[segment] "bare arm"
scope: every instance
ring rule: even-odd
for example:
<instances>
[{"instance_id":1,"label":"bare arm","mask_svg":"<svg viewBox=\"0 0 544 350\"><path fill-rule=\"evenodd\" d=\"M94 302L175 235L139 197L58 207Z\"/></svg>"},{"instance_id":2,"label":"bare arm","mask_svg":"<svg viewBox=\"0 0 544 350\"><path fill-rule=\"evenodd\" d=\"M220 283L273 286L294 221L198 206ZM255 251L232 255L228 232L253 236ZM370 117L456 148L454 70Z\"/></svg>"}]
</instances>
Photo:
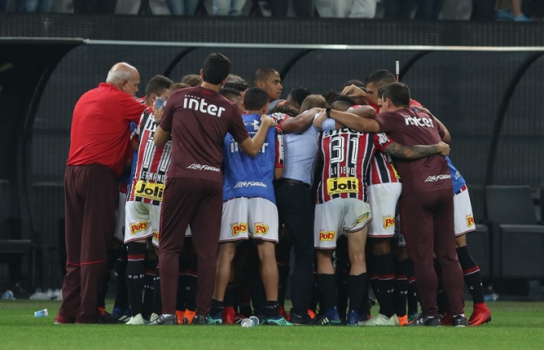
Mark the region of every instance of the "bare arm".
<instances>
[{"instance_id":1,"label":"bare arm","mask_svg":"<svg viewBox=\"0 0 544 350\"><path fill-rule=\"evenodd\" d=\"M450 150L449 145L443 142L433 145L427 145L405 146L394 142L385 149L386 153L392 156L403 159L414 160L438 154L440 154L444 156L448 155Z\"/></svg>"},{"instance_id":2,"label":"bare arm","mask_svg":"<svg viewBox=\"0 0 544 350\"><path fill-rule=\"evenodd\" d=\"M159 126L157 126L154 136L154 140L155 146L160 147L164 145L168 140L170 136L171 132L170 131L166 131Z\"/></svg>"},{"instance_id":3,"label":"bare arm","mask_svg":"<svg viewBox=\"0 0 544 350\"><path fill-rule=\"evenodd\" d=\"M284 168L275 168L274 172L275 176L276 181L277 180L279 179L283 176L284 170Z\"/></svg>"},{"instance_id":4,"label":"bare arm","mask_svg":"<svg viewBox=\"0 0 544 350\"><path fill-rule=\"evenodd\" d=\"M246 138L243 142L239 144L240 148L246 153L254 158L256 156L263 145L268 131L271 126L276 126L276 122L271 118L265 115L261 116L261 125L259 129L253 138Z\"/></svg>"},{"instance_id":5,"label":"bare arm","mask_svg":"<svg viewBox=\"0 0 544 350\"><path fill-rule=\"evenodd\" d=\"M281 129L283 133L300 133L305 131L309 129L312 124L314 116L322 109L319 108L313 108L306 111L293 118L287 118L281 125Z\"/></svg>"},{"instance_id":6,"label":"bare arm","mask_svg":"<svg viewBox=\"0 0 544 350\"><path fill-rule=\"evenodd\" d=\"M331 110L330 115L334 120L343 125L347 127L361 132L374 133L380 132L380 127L375 119L367 118L363 118L357 115L350 113ZM369 115L374 114L375 116L375 112L372 107L368 107L364 113Z\"/></svg>"}]
</instances>

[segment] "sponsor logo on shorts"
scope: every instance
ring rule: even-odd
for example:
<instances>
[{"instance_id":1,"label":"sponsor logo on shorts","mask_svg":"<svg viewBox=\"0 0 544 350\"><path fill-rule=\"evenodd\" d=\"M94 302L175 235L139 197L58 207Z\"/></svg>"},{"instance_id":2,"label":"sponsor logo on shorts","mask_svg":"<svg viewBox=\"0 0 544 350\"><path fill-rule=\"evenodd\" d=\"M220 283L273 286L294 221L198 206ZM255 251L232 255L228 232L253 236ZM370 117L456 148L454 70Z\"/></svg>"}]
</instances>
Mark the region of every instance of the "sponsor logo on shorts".
<instances>
[{"instance_id":1,"label":"sponsor logo on shorts","mask_svg":"<svg viewBox=\"0 0 544 350\"><path fill-rule=\"evenodd\" d=\"M362 214L356 222L355 225L356 225L366 220L370 217L370 213L366 213Z\"/></svg>"},{"instance_id":2,"label":"sponsor logo on shorts","mask_svg":"<svg viewBox=\"0 0 544 350\"><path fill-rule=\"evenodd\" d=\"M389 216L385 216L387 217L383 217L383 228L386 229L391 227L395 225L395 217Z\"/></svg>"},{"instance_id":3,"label":"sponsor logo on shorts","mask_svg":"<svg viewBox=\"0 0 544 350\"><path fill-rule=\"evenodd\" d=\"M355 177L340 177L338 178L331 178L327 179L327 194L332 195L346 193L359 193L359 180Z\"/></svg>"},{"instance_id":4,"label":"sponsor logo on shorts","mask_svg":"<svg viewBox=\"0 0 544 350\"><path fill-rule=\"evenodd\" d=\"M131 224L130 225L131 234L134 235L140 232L147 230L148 226L149 226L149 222L143 221L141 222L139 222Z\"/></svg>"},{"instance_id":5,"label":"sponsor logo on shorts","mask_svg":"<svg viewBox=\"0 0 544 350\"><path fill-rule=\"evenodd\" d=\"M467 215L466 217L467 227L471 227L475 225L475 223L473 215Z\"/></svg>"},{"instance_id":6,"label":"sponsor logo on shorts","mask_svg":"<svg viewBox=\"0 0 544 350\"><path fill-rule=\"evenodd\" d=\"M443 180L451 179L451 174L444 174L440 175L430 176L424 181L427 182L435 182Z\"/></svg>"},{"instance_id":7,"label":"sponsor logo on shorts","mask_svg":"<svg viewBox=\"0 0 544 350\"><path fill-rule=\"evenodd\" d=\"M233 236L237 236L241 233L247 233L248 229L248 224L246 223L238 223L234 224L231 224L232 237Z\"/></svg>"},{"instance_id":8,"label":"sponsor logo on shorts","mask_svg":"<svg viewBox=\"0 0 544 350\"><path fill-rule=\"evenodd\" d=\"M160 233L156 231L153 231L153 239L157 241L160 241Z\"/></svg>"},{"instance_id":9,"label":"sponsor logo on shorts","mask_svg":"<svg viewBox=\"0 0 544 350\"><path fill-rule=\"evenodd\" d=\"M219 168L207 165L205 165L193 163L186 168L189 169L200 170L209 171L220 172L220 170Z\"/></svg>"},{"instance_id":10,"label":"sponsor logo on shorts","mask_svg":"<svg viewBox=\"0 0 544 350\"><path fill-rule=\"evenodd\" d=\"M255 231L255 235L265 235L267 234L269 230L269 226L261 223L256 223L254 233Z\"/></svg>"},{"instance_id":11,"label":"sponsor logo on shorts","mask_svg":"<svg viewBox=\"0 0 544 350\"><path fill-rule=\"evenodd\" d=\"M247 181L239 181L234 187L235 189L238 188L256 187L260 187L267 188L267 185L261 182Z\"/></svg>"},{"instance_id":12,"label":"sponsor logo on shorts","mask_svg":"<svg viewBox=\"0 0 544 350\"><path fill-rule=\"evenodd\" d=\"M320 242L327 241L333 241L336 235L335 231L321 231L320 234Z\"/></svg>"},{"instance_id":13,"label":"sponsor logo on shorts","mask_svg":"<svg viewBox=\"0 0 544 350\"><path fill-rule=\"evenodd\" d=\"M163 184L146 182L146 181L141 180L136 183L135 196L137 197L141 197L157 201L162 201L164 192L165 185Z\"/></svg>"}]
</instances>

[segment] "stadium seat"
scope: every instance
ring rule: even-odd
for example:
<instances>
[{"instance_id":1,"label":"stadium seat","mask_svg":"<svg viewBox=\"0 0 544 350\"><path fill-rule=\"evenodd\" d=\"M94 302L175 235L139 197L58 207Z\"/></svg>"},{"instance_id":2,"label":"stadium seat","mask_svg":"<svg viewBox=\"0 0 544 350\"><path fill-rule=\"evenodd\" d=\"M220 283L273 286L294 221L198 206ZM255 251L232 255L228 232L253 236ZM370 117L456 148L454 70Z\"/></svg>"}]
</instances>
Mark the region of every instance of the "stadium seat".
<instances>
[{"instance_id":1,"label":"stadium seat","mask_svg":"<svg viewBox=\"0 0 544 350\"><path fill-rule=\"evenodd\" d=\"M537 224L537 219L532 197L532 192L530 186L489 186L485 188L486 196L487 218L491 224L492 256L492 277L499 278L538 279L544 278L544 226Z\"/></svg>"}]
</instances>

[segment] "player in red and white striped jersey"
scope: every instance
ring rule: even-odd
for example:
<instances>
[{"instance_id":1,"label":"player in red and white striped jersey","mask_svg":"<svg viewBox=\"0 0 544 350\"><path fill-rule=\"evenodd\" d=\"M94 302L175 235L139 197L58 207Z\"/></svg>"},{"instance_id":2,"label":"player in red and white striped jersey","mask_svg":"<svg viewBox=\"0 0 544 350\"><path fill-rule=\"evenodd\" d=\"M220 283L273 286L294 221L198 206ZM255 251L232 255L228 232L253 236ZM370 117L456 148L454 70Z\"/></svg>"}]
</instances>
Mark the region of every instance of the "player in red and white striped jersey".
<instances>
[{"instance_id":1,"label":"player in red and white striped jersey","mask_svg":"<svg viewBox=\"0 0 544 350\"><path fill-rule=\"evenodd\" d=\"M142 293L144 288L145 266L148 239L152 238L154 244L158 245L160 217L160 211L166 178L166 172L169 166L171 158L171 147L169 143L160 148L154 145L153 136L157 126L153 108L154 103L167 100L170 94L170 86L174 83L169 79L162 76L156 76L147 83L145 103L148 107L142 114L140 121L134 132L135 136L139 141L137 161L128 199L125 205L125 243L127 247L127 287L132 316L126 324L144 324L142 313ZM162 113L162 107L157 113L159 120Z\"/></svg>"}]
</instances>

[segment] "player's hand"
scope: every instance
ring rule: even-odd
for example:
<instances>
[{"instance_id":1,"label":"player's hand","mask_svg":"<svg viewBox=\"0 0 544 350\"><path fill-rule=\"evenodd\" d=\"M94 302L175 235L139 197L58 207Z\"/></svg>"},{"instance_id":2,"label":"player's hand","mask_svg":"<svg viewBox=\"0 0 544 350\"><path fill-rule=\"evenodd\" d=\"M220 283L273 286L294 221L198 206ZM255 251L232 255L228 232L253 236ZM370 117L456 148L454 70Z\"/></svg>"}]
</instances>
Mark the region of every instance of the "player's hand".
<instances>
[{"instance_id":1,"label":"player's hand","mask_svg":"<svg viewBox=\"0 0 544 350\"><path fill-rule=\"evenodd\" d=\"M430 111L426 108L420 106L414 105L410 105L410 108L415 109L417 111L423 112L428 114L431 115L432 115Z\"/></svg>"},{"instance_id":2,"label":"player's hand","mask_svg":"<svg viewBox=\"0 0 544 350\"><path fill-rule=\"evenodd\" d=\"M367 93L355 85L351 85L347 86L343 89L341 94L353 98L365 98L369 95Z\"/></svg>"},{"instance_id":3,"label":"player's hand","mask_svg":"<svg viewBox=\"0 0 544 350\"><path fill-rule=\"evenodd\" d=\"M313 123L316 128L321 129L321 127L323 123L327 118L326 112L327 111L323 110L322 111L321 110L316 118L315 118Z\"/></svg>"},{"instance_id":4,"label":"player's hand","mask_svg":"<svg viewBox=\"0 0 544 350\"><path fill-rule=\"evenodd\" d=\"M267 125L270 127L274 127L277 126L276 120L272 118L265 114L261 115L261 124L264 125L266 124Z\"/></svg>"},{"instance_id":5,"label":"player's hand","mask_svg":"<svg viewBox=\"0 0 544 350\"><path fill-rule=\"evenodd\" d=\"M443 142L441 142L437 144L438 150L438 154L443 155L441 156L446 156L450 154L450 147L447 143Z\"/></svg>"}]
</instances>

